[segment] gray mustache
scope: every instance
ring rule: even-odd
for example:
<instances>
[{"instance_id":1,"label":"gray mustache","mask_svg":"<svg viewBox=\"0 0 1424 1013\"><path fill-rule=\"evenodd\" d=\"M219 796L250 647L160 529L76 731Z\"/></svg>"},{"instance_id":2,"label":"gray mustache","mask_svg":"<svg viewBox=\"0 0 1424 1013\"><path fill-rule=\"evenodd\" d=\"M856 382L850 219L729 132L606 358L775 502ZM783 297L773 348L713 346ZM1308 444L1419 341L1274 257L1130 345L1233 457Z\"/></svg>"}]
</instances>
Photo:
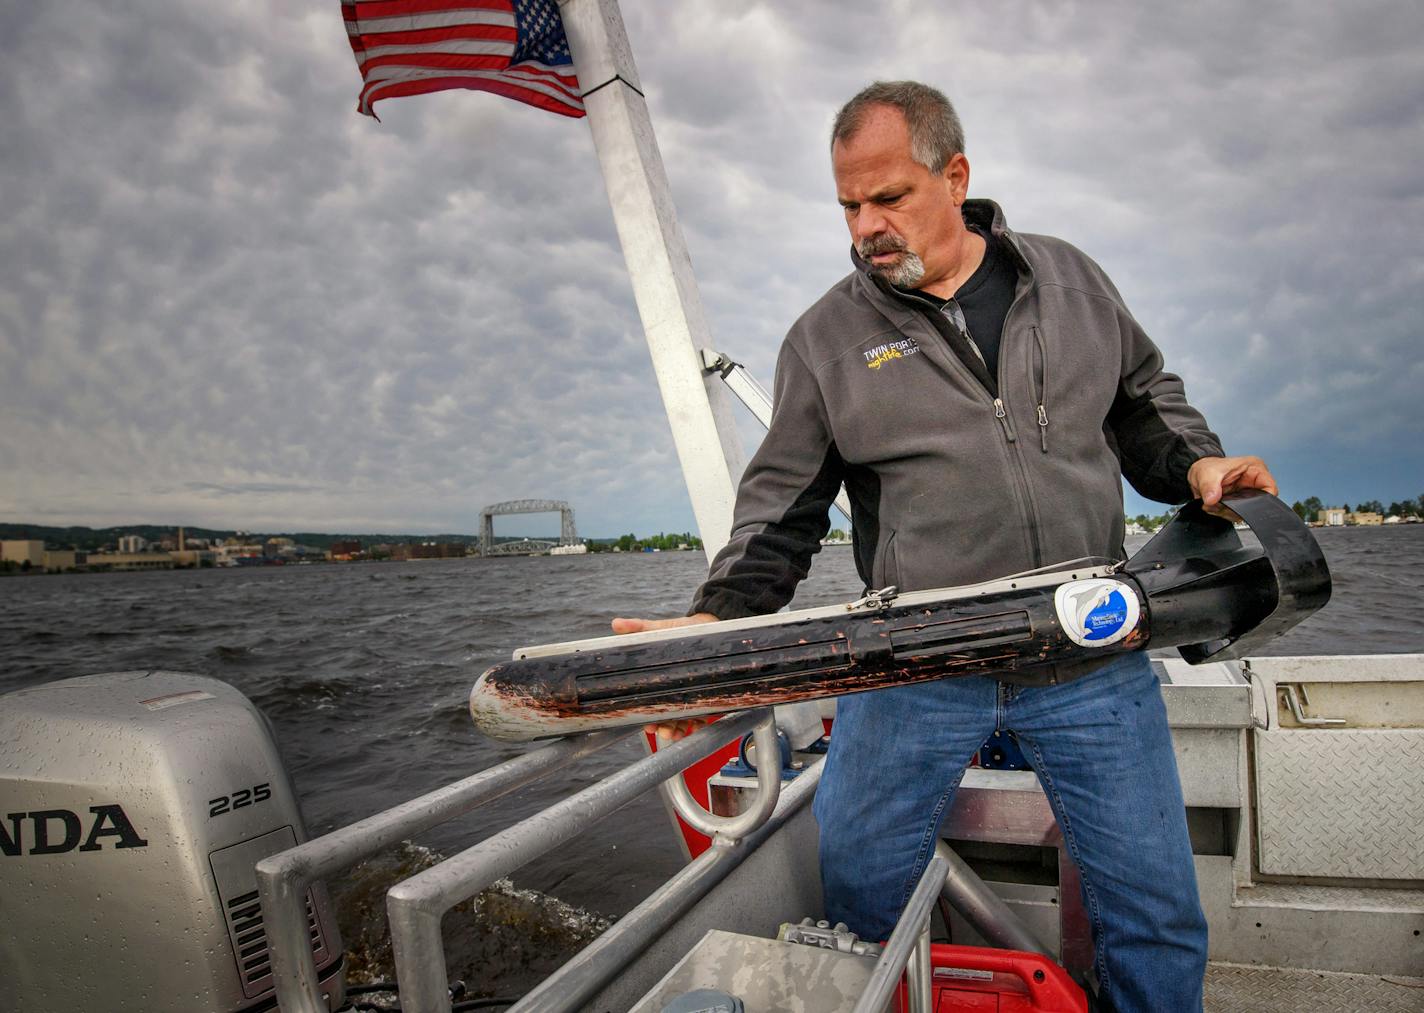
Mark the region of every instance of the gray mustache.
<instances>
[{"instance_id":1,"label":"gray mustache","mask_svg":"<svg viewBox=\"0 0 1424 1013\"><path fill-rule=\"evenodd\" d=\"M864 258L879 254L901 252L907 249L906 241L901 237L887 232L867 238L857 245L857 250L860 256Z\"/></svg>"}]
</instances>

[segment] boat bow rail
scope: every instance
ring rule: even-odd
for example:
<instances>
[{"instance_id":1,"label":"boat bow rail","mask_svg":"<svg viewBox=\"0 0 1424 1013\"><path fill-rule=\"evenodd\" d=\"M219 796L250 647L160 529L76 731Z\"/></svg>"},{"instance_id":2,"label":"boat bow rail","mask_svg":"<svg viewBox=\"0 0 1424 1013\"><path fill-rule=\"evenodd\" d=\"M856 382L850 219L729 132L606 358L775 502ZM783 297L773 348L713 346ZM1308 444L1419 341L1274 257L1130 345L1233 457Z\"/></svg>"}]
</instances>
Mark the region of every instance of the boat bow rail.
<instances>
[{"instance_id":1,"label":"boat bow rail","mask_svg":"<svg viewBox=\"0 0 1424 1013\"><path fill-rule=\"evenodd\" d=\"M693 802L682 783L682 771L729 740L751 732L764 754L775 754L776 723L770 710L732 714L626 767L509 828L389 888L387 906L402 1008L410 1013L449 1013L452 1007L441 922L450 909L564 843L649 790L659 787L678 812L712 835L712 845L515 1004L512 1013L558 1013L586 1008L752 855L806 809L819 784L823 763L805 768L781 790L782 771L774 764L758 768L756 792L734 817L715 817ZM620 732L602 731L561 740L262 861L256 869L262 904L268 914L277 1001L284 1013L325 1013L308 949L303 946L300 900L311 885L411 836L459 816L625 738ZM932 982L928 918L935 898L943 896L983 937L1009 949L995 957L997 970L1021 976L1031 993L1050 999L1063 989L1080 996L1052 961L1052 952L957 855L940 842L896 928L855 1000L855 1012L883 1010L903 981L911 1013L929 1013Z\"/></svg>"},{"instance_id":2,"label":"boat bow rail","mask_svg":"<svg viewBox=\"0 0 1424 1013\"><path fill-rule=\"evenodd\" d=\"M261 905L265 914L277 997L283 1013L325 1013L327 1007L318 988L315 966L306 945L307 926L303 899L308 888L316 881L347 869L406 838L428 830L554 772L625 737L617 732L609 731L567 738L538 749L260 861L255 868Z\"/></svg>"},{"instance_id":3,"label":"boat bow rail","mask_svg":"<svg viewBox=\"0 0 1424 1013\"><path fill-rule=\"evenodd\" d=\"M750 711L730 716L644 758L510 828L390 888L388 911L403 1009L415 1013L448 1013L451 1007L440 922L446 911L603 819L650 789L661 787L678 813L713 836L713 846L514 1008L521 1010L570 1010L612 978L664 928L731 871L777 824L807 803L819 779L819 766L803 774L785 795L778 810L780 771L768 764L755 802L737 817L715 817L693 802L680 776L684 768L731 740L751 731L765 756L777 752L775 722L770 711ZM283 1013L326 1013L307 937L305 897L311 885L404 840L462 815L628 737L626 732L607 730L562 739L261 861L255 868L262 907L266 914L277 998Z\"/></svg>"}]
</instances>

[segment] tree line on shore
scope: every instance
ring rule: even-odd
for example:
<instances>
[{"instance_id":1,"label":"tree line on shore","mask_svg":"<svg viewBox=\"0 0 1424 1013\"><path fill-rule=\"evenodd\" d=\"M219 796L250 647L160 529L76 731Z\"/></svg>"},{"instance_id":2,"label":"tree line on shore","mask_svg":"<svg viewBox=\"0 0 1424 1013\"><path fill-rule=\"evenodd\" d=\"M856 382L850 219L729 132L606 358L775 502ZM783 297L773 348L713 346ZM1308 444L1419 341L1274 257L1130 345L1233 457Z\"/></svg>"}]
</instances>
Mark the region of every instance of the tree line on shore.
<instances>
[{"instance_id":1,"label":"tree line on shore","mask_svg":"<svg viewBox=\"0 0 1424 1013\"><path fill-rule=\"evenodd\" d=\"M1424 519L1424 493L1417 498L1391 502L1387 507L1379 500L1373 499L1360 502L1353 508L1346 502L1341 508L1345 514L1358 513L1376 513L1383 517L1396 516L1403 518L1414 517ZM1314 495L1303 501L1297 501L1292 504L1294 511L1304 519L1311 520L1317 519L1319 512L1331 508Z\"/></svg>"},{"instance_id":2,"label":"tree line on shore","mask_svg":"<svg viewBox=\"0 0 1424 1013\"><path fill-rule=\"evenodd\" d=\"M1384 517L1393 516L1424 519L1424 494L1417 498L1391 502L1387 507L1377 499L1362 501L1352 508L1347 502L1341 508L1348 518L1352 513L1375 513ZM1291 505L1294 512L1303 520L1310 522L1318 522L1321 511L1332 508L1315 495L1302 500L1294 501ZM1148 532L1154 532L1167 523L1176 511L1168 511L1156 516L1143 513L1126 519L1130 523L1134 523Z\"/></svg>"}]
</instances>

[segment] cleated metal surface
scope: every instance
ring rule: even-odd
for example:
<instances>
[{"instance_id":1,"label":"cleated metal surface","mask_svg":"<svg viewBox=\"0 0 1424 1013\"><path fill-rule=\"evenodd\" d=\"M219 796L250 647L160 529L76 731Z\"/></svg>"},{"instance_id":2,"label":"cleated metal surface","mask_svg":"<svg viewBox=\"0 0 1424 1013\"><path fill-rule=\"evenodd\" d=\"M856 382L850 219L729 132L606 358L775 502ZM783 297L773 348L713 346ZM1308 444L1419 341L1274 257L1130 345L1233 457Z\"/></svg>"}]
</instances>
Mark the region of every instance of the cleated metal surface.
<instances>
[{"instance_id":1,"label":"cleated metal surface","mask_svg":"<svg viewBox=\"0 0 1424 1013\"><path fill-rule=\"evenodd\" d=\"M1276 730L1258 733L1255 740L1261 873L1286 876L1424 880L1424 797L1418 787L1424 780L1424 736L1416 729L1376 729Z\"/></svg>"},{"instance_id":2,"label":"cleated metal surface","mask_svg":"<svg viewBox=\"0 0 1424 1013\"><path fill-rule=\"evenodd\" d=\"M1399 977L1263 967L1211 962L1206 975L1204 1008L1207 1013L1373 1013L1419 1013L1424 1010L1424 978Z\"/></svg>"}]
</instances>

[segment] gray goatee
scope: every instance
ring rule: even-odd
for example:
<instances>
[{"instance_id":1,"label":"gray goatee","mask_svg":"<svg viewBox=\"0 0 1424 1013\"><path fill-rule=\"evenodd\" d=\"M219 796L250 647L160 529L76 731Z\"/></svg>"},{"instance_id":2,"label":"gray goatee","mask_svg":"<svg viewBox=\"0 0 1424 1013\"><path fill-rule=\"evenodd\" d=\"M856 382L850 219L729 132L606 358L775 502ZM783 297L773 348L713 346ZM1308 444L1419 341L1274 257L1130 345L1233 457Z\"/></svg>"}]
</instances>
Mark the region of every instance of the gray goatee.
<instances>
[{"instance_id":1,"label":"gray goatee","mask_svg":"<svg viewBox=\"0 0 1424 1013\"><path fill-rule=\"evenodd\" d=\"M892 285L902 288L912 288L924 277L925 271L923 262L917 254L909 250L904 239L897 234L885 232L857 243L857 252L865 260L870 271L883 278ZM869 261L870 257L880 253L901 253L900 258L892 264L880 265Z\"/></svg>"}]
</instances>

